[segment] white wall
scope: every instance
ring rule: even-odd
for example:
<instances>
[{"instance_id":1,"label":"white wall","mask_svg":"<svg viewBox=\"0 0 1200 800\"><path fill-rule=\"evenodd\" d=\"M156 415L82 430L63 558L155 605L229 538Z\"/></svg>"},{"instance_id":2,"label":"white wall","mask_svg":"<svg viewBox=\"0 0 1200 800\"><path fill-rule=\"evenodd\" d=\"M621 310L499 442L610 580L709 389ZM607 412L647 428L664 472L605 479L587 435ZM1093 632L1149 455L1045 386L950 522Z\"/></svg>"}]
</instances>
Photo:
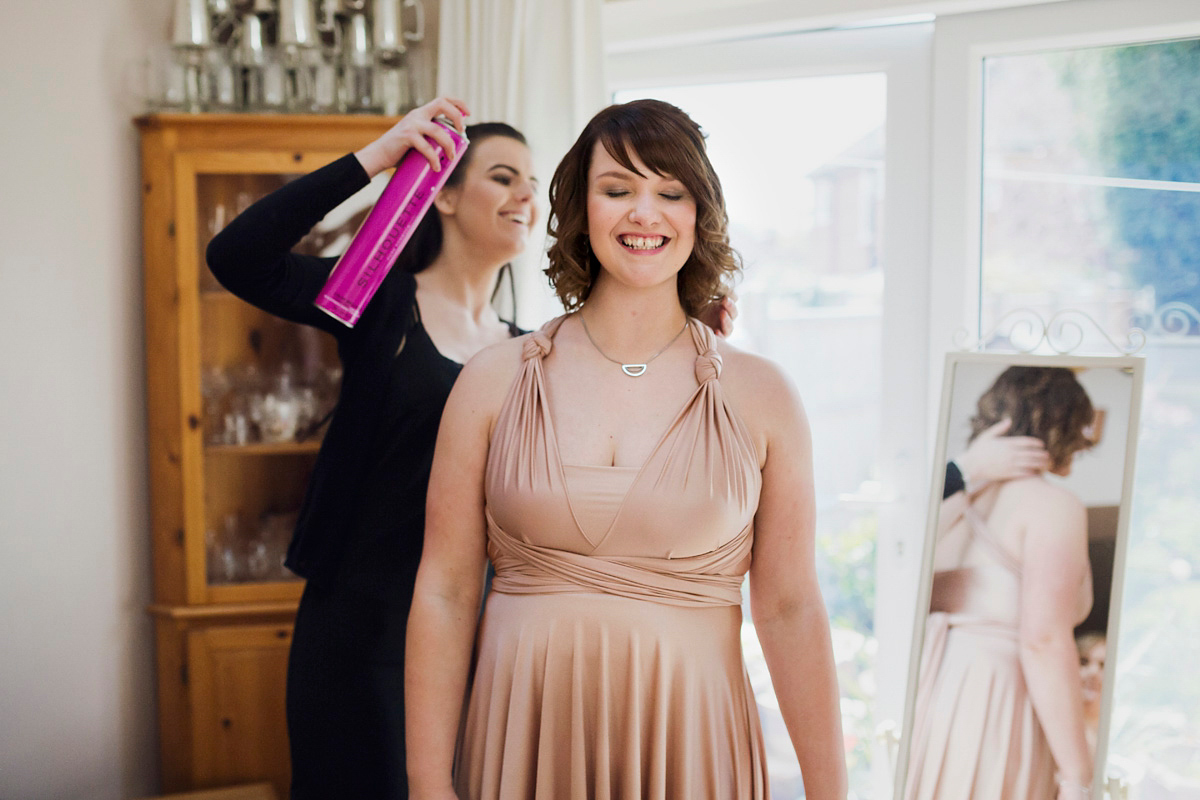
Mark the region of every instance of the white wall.
<instances>
[{"instance_id":1,"label":"white wall","mask_svg":"<svg viewBox=\"0 0 1200 800\"><path fill-rule=\"evenodd\" d=\"M169 0L41 0L6 4L4 47L0 49L0 177L0 285L8 299L0 316L0 797L10 800L41 798L126 798L153 793L158 788L151 629L145 610L150 598L145 446L137 142L130 120L137 106L126 81L145 42L166 37Z\"/></svg>"}]
</instances>

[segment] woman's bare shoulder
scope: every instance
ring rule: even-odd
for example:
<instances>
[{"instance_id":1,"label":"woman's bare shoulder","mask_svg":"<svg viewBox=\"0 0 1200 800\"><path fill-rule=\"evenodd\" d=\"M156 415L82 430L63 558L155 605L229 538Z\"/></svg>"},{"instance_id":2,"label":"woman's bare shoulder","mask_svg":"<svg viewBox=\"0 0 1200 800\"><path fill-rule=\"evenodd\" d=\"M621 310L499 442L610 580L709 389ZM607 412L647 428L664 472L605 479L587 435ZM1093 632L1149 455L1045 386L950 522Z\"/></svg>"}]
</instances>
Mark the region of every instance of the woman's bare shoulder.
<instances>
[{"instance_id":1,"label":"woman's bare shoulder","mask_svg":"<svg viewBox=\"0 0 1200 800\"><path fill-rule=\"evenodd\" d=\"M496 399L498 406L508 386L512 382L520 368L525 343L532 334L525 334L486 347L470 358L464 367L456 383L456 388L462 386L461 391L480 393L486 398Z\"/></svg>"},{"instance_id":2,"label":"woman's bare shoulder","mask_svg":"<svg viewBox=\"0 0 1200 800\"><path fill-rule=\"evenodd\" d=\"M1021 517L1035 517L1044 518L1049 515L1057 518L1070 517L1077 517L1086 513L1085 506L1078 496L1063 486L1053 483L1040 475L1007 481L1001 488L997 501L998 506L1002 503Z\"/></svg>"},{"instance_id":3,"label":"woman's bare shoulder","mask_svg":"<svg viewBox=\"0 0 1200 800\"><path fill-rule=\"evenodd\" d=\"M727 390L761 392L776 395L781 394L790 395L796 392L794 383L779 365L770 359L741 349L722 339L718 341L717 349L722 361L721 383Z\"/></svg>"},{"instance_id":4,"label":"woman's bare shoulder","mask_svg":"<svg viewBox=\"0 0 1200 800\"><path fill-rule=\"evenodd\" d=\"M777 363L765 357L742 350L722 340L717 347L722 360L721 387L732 407L763 441L774 440L779 434L789 439L796 431L806 438L807 422L799 392L794 382Z\"/></svg>"}]
</instances>

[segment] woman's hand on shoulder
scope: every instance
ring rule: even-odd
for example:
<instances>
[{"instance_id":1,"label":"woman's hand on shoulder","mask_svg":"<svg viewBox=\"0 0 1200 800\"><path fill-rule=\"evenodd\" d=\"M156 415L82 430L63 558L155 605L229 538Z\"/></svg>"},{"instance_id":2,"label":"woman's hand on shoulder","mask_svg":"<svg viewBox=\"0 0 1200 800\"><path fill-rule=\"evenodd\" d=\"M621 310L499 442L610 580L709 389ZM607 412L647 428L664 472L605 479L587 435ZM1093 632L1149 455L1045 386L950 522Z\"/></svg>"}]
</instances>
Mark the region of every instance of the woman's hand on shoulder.
<instances>
[{"instance_id":1,"label":"woman's hand on shoulder","mask_svg":"<svg viewBox=\"0 0 1200 800\"><path fill-rule=\"evenodd\" d=\"M738 314L736 293L730 289L726 294L700 312L697 317L702 322L713 330L717 336L727 338L733 333L734 321Z\"/></svg>"},{"instance_id":2,"label":"woman's hand on shoulder","mask_svg":"<svg viewBox=\"0 0 1200 800\"><path fill-rule=\"evenodd\" d=\"M521 366L524 344L531 334L526 334L490 345L479 351L467 361L455 383L452 393L460 395L479 411L485 411L493 421L510 386Z\"/></svg>"},{"instance_id":3,"label":"woman's hand on shoulder","mask_svg":"<svg viewBox=\"0 0 1200 800\"><path fill-rule=\"evenodd\" d=\"M410 149L416 149L424 155L436 172L441 169L435 149L426 138L433 139L449 154L453 154L455 150L453 139L443 126L433 121L440 116L446 117L461 134L464 128L464 117L470 114L463 101L443 96L410 111L383 135L355 153L370 178L396 165L404 154Z\"/></svg>"}]
</instances>

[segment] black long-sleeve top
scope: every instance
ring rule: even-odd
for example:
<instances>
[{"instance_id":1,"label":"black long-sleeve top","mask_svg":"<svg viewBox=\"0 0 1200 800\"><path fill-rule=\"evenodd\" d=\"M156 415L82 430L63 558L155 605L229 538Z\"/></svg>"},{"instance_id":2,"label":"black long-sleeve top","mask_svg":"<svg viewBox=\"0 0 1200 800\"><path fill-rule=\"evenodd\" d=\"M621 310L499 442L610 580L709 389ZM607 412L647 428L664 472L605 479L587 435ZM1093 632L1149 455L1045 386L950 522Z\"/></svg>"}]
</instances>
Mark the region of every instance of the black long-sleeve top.
<instances>
[{"instance_id":1,"label":"black long-sleeve top","mask_svg":"<svg viewBox=\"0 0 1200 800\"><path fill-rule=\"evenodd\" d=\"M449 391L462 366L438 353L421 325L413 275L394 269L387 275L354 328L348 328L312 305L337 259L294 254L291 250L327 213L368 184L368 176L352 153L288 184L253 204L214 238L207 249L208 265L221 284L239 297L279 317L319 328L335 336L344 374L338 404L320 449L285 562L293 572L323 585L345 582L370 593L411 592L423 539L425 497L438 425Z\"/></svg>"}]
</instances>

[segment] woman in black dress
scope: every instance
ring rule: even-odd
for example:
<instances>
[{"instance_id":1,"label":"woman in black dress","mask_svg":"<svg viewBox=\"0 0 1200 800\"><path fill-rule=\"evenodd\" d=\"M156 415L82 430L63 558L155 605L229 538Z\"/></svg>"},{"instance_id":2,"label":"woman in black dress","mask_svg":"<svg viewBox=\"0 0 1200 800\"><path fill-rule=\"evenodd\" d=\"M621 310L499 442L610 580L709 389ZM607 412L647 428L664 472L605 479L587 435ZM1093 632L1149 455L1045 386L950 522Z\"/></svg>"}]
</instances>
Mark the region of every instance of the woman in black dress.
<instances>
[{"instance_id":1,"label":"woman in black dress","mask_svg":"<svg viewBox=\"0 0 1200 800\"><path fill-rule=\"evenodd\" d=\"M490 302L502 268L523 250L537 215L531 155L520 133L505 124L489 123L465 128L471 145L418 230L354 328L347 328L312 305L336 260L289 252L316 223L414 146L433 161L426 135L453 151L448 134L432 119L443 115L461 130L466 109L459 101L441 98L413 111L375 142L283 187L254 204L212 240L206 256L212 272L229 291L274 315L322 329L336 337L343 368L342 394L317 459L286 564L308 581L298 609L288 671L287 704L294 798L406 798L403 684L405 630L415 575L422 548L426 491L437 428L445 402L463 362L483 347L519 333L513 324L500 319Z\"/></svg>"}]
</instances>

